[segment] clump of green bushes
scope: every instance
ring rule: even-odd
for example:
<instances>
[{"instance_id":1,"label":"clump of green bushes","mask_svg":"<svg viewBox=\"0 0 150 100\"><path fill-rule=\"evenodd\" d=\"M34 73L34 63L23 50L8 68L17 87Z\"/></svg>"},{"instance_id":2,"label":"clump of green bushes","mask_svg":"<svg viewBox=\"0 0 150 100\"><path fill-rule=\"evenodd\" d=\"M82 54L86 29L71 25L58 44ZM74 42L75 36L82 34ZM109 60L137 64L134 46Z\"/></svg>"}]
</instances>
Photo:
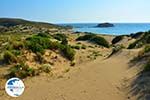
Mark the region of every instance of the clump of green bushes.
<instances>
[{"instance_id":1,"label":"clump of green bushes","mask_svg":"<svg viewBox=\"0 0 150 100\"><path fill-rule=\"evenodd\" d=\"M66 58L67 58L72 61L74 60L75 56L75 51L70 47L72 46L67 45L63 45L63 48L62 46L61 50Z\"/></svg>"},{"instance_id":2,"label":"clump of green bushes","mask_svg":"<svg viewBox=\"0 0 150 100\"><path fill-rule=\"evenodd\" d=\"M116 44L117 43L123 39L123 35L119 35L121 36L117 36L112 40L112 44Z\"/></svg>"},{"instance_id":3,"label":"clump of green bushes","mask_svg":"<svg viewBox=\"0 0 150 100\"><path fill-rule=\"evenodd\" d=\"M113 47L112 50L111 54L108 56L108 58L122 50L124 48L126 48L122 45L117 45Z\"/></svg>"},{"instance_id":4,"label":"clump of green bushes","mask_svg":"<svg viewBox=\"0 0 150 100\"><path fill-rule=\"evenodd\" d=\"M48 38L52 38L51 37L48 33L38 33L37 36Z\"/></svg>"},{"instance_id":5,"label":"clump of green bushes","mask_svg":"<svg viewBox=\"0 0 150 100\"><path fill-rule=\"evenodd\" d=\"M62 42L60 43L63 44L65 44L63 45L68 44L67 36L64 34L54 34L53 37L54 38Z\"/></svg>"},{"instance_id":6,"label":"clump of green bushes","mask_svg":"<svg viewBox=\"0 0 150 100\"><path fill-rule=\"evenodd\" d=\"M42 72L49 73L51 72L51 66L49 64L45 64L43 65L38 69Z\"/></svg>"},{"instance_id":7,"label":"clump of green bushes","mask_svg":"<svg viewBox=\"0 0 150 100\"><path fill-rule=\"evenodd\" d=\"M144 48L144 52L146 53L150 52L150 45L146 45Z\"/></svg>"},{"instance_id":8,"label":"clump of green bushes","mask_svg":"<svg viewBox=\"0 0 150 100\"><path fill-rule=\"evenodd\" d=\"M76 40L79 41L87 41L97 44L101 46L103 46L107 48L109 48L109 44L108 41L107 41L102 37L98 36L94 34L86 34L86 35L78 37Z\"/></svg>"},{"instance_id":9,"label":"clump of green bushes","mask_svg":"<svg viewBox=\"0 0 150 100\"><path fill-rule=\"evenodd\" d=\"M144 66L144 70L142 71L150 71L150 59Z\"/></svg>"},{"instance_id":10,"label":"clump of green bushes","mask_svg":"<svg viewBox=\"0 0 150 100\"><path fill-rule=\"evenodd\" d=\"M29 76L33 76L38 75L38 73L35 69L31 68L27 65L26 65L23 63L19 64L17 64L14 66L10 68L9 73L7 76L7 78L18 77L19 78L23 78L21 79L28 77Z\"/></svg>"},{"instance_id":11,"label":"clump of green bushes","mask_svg":"<svg viewBox=\"0 0 150 100\"><path fill-rule=\"evenodd\" d=\"M27 38L25 44L26 48L30 49L31 50L35 53L40 52L40 53L44 53L44 49L46 49L50 48L50 46L51 40L50 42L49 38L45 37L42 37L38 35L37 35Z\"/></svg>"},{"instance_id":12,"label":"clump of green bushes","mask_svg":"<svg viewBox=\"0 0 150 100\"><path fill-rule=\"evenodd\" d=\"M141 38L137 39L135 42L132 43L129 45L128 49L139 48L145 45L145 44L149 44L150 43L150 31L147 32L144 32L142 33L143 35L141 35ZM140 33L141 34L141 33Z\"/></svg>"},{"instance_id":13,"label":"clump of green bushes","mask_svg":"<svg viewBox=\"0 0 150 100\"><path fill-rule=\"evenodd\" d=\"M17 62L17 58L16 57L13 53L9 51L5 51L3 55L3 59L2 57L4 63L10 64L11 63L16 63Z\"/></svg>"},{"instance_id":14,"label":"clump of green bushes","mask_svg":"<svg viewBox=\"0 0 150 100\"><path fill-rule=\"evenodd\" d=\"M75 51L71 48L72 47L66 44L64 44L57 42L52 42L49 38L44 36L44 37L42 36L41 38L41 35L35 35L26 39L26 48L30 50L35 53L39 53L38 52L42 54L43 54L45 49L58 50L60 50L64 55L64 56L70 60L73 60L75 55ZM59 35L57 36L61 36L63 35Z\"/></svg>"}]
</instances>

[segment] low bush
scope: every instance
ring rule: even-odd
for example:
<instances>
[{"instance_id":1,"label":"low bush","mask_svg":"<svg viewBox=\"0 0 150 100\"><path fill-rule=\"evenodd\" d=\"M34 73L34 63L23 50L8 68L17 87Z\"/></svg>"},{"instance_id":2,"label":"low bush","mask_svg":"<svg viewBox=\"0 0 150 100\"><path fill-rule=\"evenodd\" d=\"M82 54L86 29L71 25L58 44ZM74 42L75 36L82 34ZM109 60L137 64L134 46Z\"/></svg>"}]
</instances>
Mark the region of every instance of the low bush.
<instances>
[{"instance_id":1,"label":"low bush","mask_svg":"<svg viewBox=\"0 0 150 100\"><path fill-rule=\"evenodd\" d=\"M32 52L36 53L40 53L43 54L45 49L58 50L62 51L62 52L66 58L67 57L69 60L73 60L74 59L75 51L71 48L72 47L66 44L62 44L58 42L54 42L50 41L50 39L46 37L36 36L37 35L30 37L26 39L26 43L25 44L27 45L25 45L27 49L32 50Z\"/></svg>"},{"instance_id":2,"label":"low bush","mask_svg":"<svg viewBox=\"0 0 150 100\"><path fill-rule=\"evenodd\" d=\"M79 41L87 41L92 42L101 46L107 47L108 48L109 47L109 43L102 37L98 36L94 34L86 34L86 35L78 37L76 40Z\"/></svg>"},{"instance_id":3,"label":"low bush","mask_svg":"<svg viewBox=\"0 0 150 100\"><path fill-rule=\"evenodd\" d=\"M150 45L146 45L144 48L144 51L145 53L150 52Z\"/></svg>"},{"instance_id":4,"label":"low bush","mask_svg":"<svg viewBox=\"0 0 150 100\"><path fill-rule=\"evenodd\" d=\"M112 44L116 44L117 43L123 39L123 38L122 34L121 36L117 36L112 40Z\"/></svg>"},{"instance_id":5,"label":"low bush","mask_svg":"<svg viewBox=\"0 0 150 100\"><path fill-rule=\"evenodd\" d=\"M84 41L89 40L95 36L95 34L85 34L87 35L80 36L75 40L79 41Z\"/></svg>"},{"instance_id":6,"label":"low bush","mask_svg":"<svg viewBox=\"0 0 150 100\"><path fill-rule=\"evenodd\" d=\"M18 41L14 41L12 44L12 49L18 50L22 50L20 49L24 48L24 46L23 42Z\"/></svg>"},{"instance_id":7,"label":"low bush","mask_svg":"<svg viewBox=\"0 0 150 100\"><path fill-rule=\"evenodd\" d=\"M122 50L124 47L125 46L119 45L118 45L114 47L113 46L111 54L108 56L108 58Z\"/></svg>"},{"instance_id":8,"label":"low bush","mask_svg":"<svg viewBox=\"0 0 150 100\"><path fill-rule=\"evenodd\" d=\"M51 43L49 39L49 38L42 37L38 36L33 36L26 39L27 40L26 43L26 47L31 50L35 53L40 52L40 53L44 53L44 49L46 49L50 48L50 43Z\"/></svg>"},{"instance_id":9,"label":"low bush","mask_svg":"<svg viewBox=\"0 0 150 100\"><path fill-rule=\"evenodd\" d=\"M150 59L144 66L144 71L150 71Z\"/></svg>"},{"instance_id":10,"label":"low bush","mask_svg":"<svg viewBox=\"0 0 150 100\"><path fill-rule=\"evenodd\" d=\"M141 35L139 39L138 39L134 42L129 45L128 49L139 48L145 45L145 44L149 44L150 42L150 31L146 32L143 32L142 34L144 35ZM140 33L140 34L141 34L141 33Z\"/></svg>"},{"instance_id":11,"label":"low bush","mask_svg":"<svg viewBox=\"0 0 150 100\"><path fill-rule=\"evenodd\" d=\"M51 65L47 64L45 64L43 65L38 69L42 72L49 73L51 72Z\"/></svg>"},{"instance_id":12,"label":"low bush","mask_svg":"<svg viewBox=\"0 0 150 100\"><path fill-rule=\"evenodd\" d=\"M52 37L47 33L38 33L37 36L48 38Z\"/></svg>"},{"instance_id":13,"label":"low bush","mask_svg":"<svg viewBox=\"0 0 150 100\"><path fill-rule=\"evenodd\" d=\"M65 40L67 37L65 34L54 34L53 37L58 40L61 41Z\"/></svg>"},{"instance_id":14,"label":"low bush","mask_svg":"<svg viewBox=\"0 0 150 100\"><path fill-rule=\"evenodd\" d=\"M75 56L75 51L70 47L72 46L65 45L64 46L61 50L66 58L67 58L72 61L74 60Z\"/></svg>"},{"instance_id":15,"label":"low bush","mask_svg":"<svg viewBox=\"0 0 150 100\"><path fill-rule=\"evenodd\" d=\"M37 52L39 53L36 53L36 55L35 60L41 64L44 62L44 59L41 53Z\"/></svg>"},{"instance_id":16,"label":"low bush","mask_svg":"<svg viewBox=\"0 0 150 100\"><path fill-rule=\"evenodd\" d=\"M5 51L3 55L3 61L8 64L12 63L16 63L17 61L17 59L15 55L9 51Z\"/></svg>"},{"instance_id":17,"label":"low bush","mask_svg":"<svg viewBox=\"0 0 150 100\"><path fill-rule=\"evenodd\" d=\"M53 37L54 38L62 42L60 43L63 44L65 44L63 45L68 44L67 36L64 34L54 34Z\"/></svg>"},{"instance_id":18,"label":"low bush","mask_svg":"<svg viewBox=\"0 0 150 100\"><path fill-rule=\"evenodd\" d=\"M94 37L89 41L91 41L101 46L103 46L107 48L109 48L109 44L105 39L101 37L96 36Z\"/></svg>"},{"instance_id":19,"label":"low bush","mask_svg":"<svg viewBox=\"0 0 150 100\"><path fill-rule=\"evenodd\" d=\"M132 49L136 46L136 42L132 42L134 43L129 44L128 49Z\"/></svg>"},{"instance_id":20,"label":"low bush","mask_svg":"<svg viewBox=\"0 0 150 100\"><path fill-rule=\"evenodd\" d=\"M19 50L11 50L12 53L16 56L17 56L21 55L21 51Z\"/></svg>"},{"instance_id":21,"label":"low bush","mask_svg":"<svg viewBox=\"0 0 150 100\"><path fill-rule=\"evenodd\" d=\"M27 77L30 76L34 76L39 74L35 72L37 71L36 70L32 68L31 68L27 65L26 65L23 63L19 64L18 64L10 68L9 73L7 76L9 78L15 77L22 78L22 79Z\"/></svg>"}]
</instances>

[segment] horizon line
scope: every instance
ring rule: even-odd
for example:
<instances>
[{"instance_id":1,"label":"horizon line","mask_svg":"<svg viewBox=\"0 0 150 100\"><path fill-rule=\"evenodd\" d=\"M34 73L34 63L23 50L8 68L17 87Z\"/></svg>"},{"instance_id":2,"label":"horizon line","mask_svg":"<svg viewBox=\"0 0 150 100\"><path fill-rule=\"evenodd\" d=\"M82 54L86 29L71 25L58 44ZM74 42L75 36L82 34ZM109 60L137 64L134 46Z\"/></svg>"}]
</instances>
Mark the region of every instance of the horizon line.
<instances>
[{"instance_id":1,"label":"horizon line","mask_svg":"<svg viewBox=\"0 0 150 100\"><path fill-rule=\"evenodd\" d=\"M141 22L136 21L130 22L132 21L75 21L77 22L73 21L68 22L70 21L52 21L40 20L36 19L38 20L34 19L36 20L33 19L20 17L0 17L0 18L4 18L17 19L21 19L29 21L42 22L56 24L86 24L90 23L88 24L92 23L90 24L94 23L92 24L96 23L94 24L99 23L133 23L137 24L135 23L139 24L137 23L141 24L144 23L142 24L146 23L150 24L150 21L139 21Z\"/></svg>"}]
</instances>

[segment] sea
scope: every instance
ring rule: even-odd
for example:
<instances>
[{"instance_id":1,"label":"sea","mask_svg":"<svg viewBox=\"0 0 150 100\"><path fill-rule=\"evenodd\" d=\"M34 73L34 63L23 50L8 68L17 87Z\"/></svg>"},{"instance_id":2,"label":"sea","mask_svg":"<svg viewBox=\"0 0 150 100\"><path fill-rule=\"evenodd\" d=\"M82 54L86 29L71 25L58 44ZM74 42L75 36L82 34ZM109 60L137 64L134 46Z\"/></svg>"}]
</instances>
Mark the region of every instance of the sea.
<instances>
[{"instance_id":1,"label":"sea","mask_svg":"<svg viewBox=\"0 0 150 100\"><path fill-rule=\"evenodd\" d=\"M101 28L95 27L99 24L97 23L68 23L70 24L66 23L68 24L62 24L60 25L67 26L71 26L73 27L73 31L76 32L91 32L97 34L102 34L117 35L128 35L132 33L142 32L149 31L150 29L150 23L111 23L114 24L114 27Z\"/></svg>"}]
</instances>

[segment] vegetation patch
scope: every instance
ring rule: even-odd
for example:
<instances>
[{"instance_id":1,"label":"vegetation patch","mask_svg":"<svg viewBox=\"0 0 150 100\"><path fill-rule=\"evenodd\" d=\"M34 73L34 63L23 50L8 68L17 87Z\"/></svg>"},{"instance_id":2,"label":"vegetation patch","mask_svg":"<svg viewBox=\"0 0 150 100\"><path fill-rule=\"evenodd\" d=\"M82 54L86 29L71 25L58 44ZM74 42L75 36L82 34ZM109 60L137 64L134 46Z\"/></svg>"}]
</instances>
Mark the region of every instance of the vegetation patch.
<instances>
[{"instance_id":1,"label":"vegetation patch","mask_svg":"<svg viewBox=\"0 0 150 100\"><path fill-rule=\"evenodd\" d=\"M10 78L14 77L23 78L21 79L28 77L29 76L33 76L38 75L37 71L35 69L31 68L27 65L26 65L23 63L19 64L18 64L14 66L9 69L9 74L5 77Z\"/></svg>"},{"instance_id":2,"label":"vegetation patch","mask_svg":"<svg viewBox=\"0 0 150 100\"><path fill-rule=\"evenodd\" d=\"M65 44L63 45L68 44L67 36L64 34L54 34L53 37L54 38L62 42L60 43L63 44Z\"/></svg>"},{"instance_id":3,"label":"vegetation patch","mask_svg":"<svg viewBox=\"0 0 150 100\"><path fill-rule=\"evenodd\" d=\"M8 64L12 63L16 63L17 62L17 58L16 57L13 53L9 51L5 51L3 55L3 58L2 59L4 63Z\"/></svg>"},{"instance_id":4,"label":"vegetation patch","mask_svg":"<svg viewBox=\"0 0 150 100\"><path fill-rule=\"evenodd\" d=\"M122 50L124 47L125 46L120 45L116 45L118 46L114 46L112 49L112 52L111 53L108 57L108 58Z\"/></svg>"},{"instance_id":5,"label":"vegetation patch","mask_svg":"<svg viewBox=\"0 0 150 100\"><path fill-rule=\"evenodd\" d=\"M139 48L145 45L145 44L149 44L150 42L150 31L146 32L143 32L143 36L142 34L141 38L138 39L134 42L129 45L128 49Z\"/></svg>"},{"instance_id":6,"label":"vegetation patch","mask_svg":"<svg viewBox=\"0 0 150 100\"><path fill-rule=\"evenodd\" d=\"M42 72L49 73L51 72L51 65L49 64L44 64L38 69Z\"/></svg>"},{"instance_id":7,"label":"vegetation patch","mask_svg":"<svg viewBox=\"0 0 150 100\"><path fill-rule=\"evenodd\" d=\"M146 71L150 72L150 59L144 66L144 71Z\"/></svg>"},{"instance_id":8,"label":"vegetation patch","mask_svg":"<svg viewBox=\"0 0 150 100\"><path fill-rule=\"evenodd\" d=\"M31 50L35 53L39 52L43 54L44 53L44 49L46 49L50 48L50 42L49 38L45 37L42 37L38 35L37 35L30 37L26 39L26 45L25 43L26 47L27 48Z\"/></svg>"},{"instance_id":9,"label":"vegetation patch","mask_svg":"<svg viewBox=\"0 0 150 100\"><path fill-rule=\"evenodd\" d=\"M115 44L122 40L124 36L122 35L118 36L117 36L112 40L112 44Z\"/></svg>"},{"instance_id":10,"label":"vegetation patch","mask_svg":"<svg viewBox=\"0 0 150 100\"><path fill-rule=\"evenodd\" d=\"M74 60L75 56L75 51L70 47L72 46L67 45L63 45L61 49L61 50L66 58L67 58L72 61Z\"/></svg>"},{"instance_id":11,"label":"vegetation patch","mask_svg":"<svg viewBox=\"0 0 150 100\"><path fill-rule=\"evenodd\" d=\"M101 46L103 46L107 48L109 48L109 43L102 37L98 36L94 34L86 34L86 35L78 37L76 40L79 41L87 41L97 44Z\"/></svg>"}]
</instances>

